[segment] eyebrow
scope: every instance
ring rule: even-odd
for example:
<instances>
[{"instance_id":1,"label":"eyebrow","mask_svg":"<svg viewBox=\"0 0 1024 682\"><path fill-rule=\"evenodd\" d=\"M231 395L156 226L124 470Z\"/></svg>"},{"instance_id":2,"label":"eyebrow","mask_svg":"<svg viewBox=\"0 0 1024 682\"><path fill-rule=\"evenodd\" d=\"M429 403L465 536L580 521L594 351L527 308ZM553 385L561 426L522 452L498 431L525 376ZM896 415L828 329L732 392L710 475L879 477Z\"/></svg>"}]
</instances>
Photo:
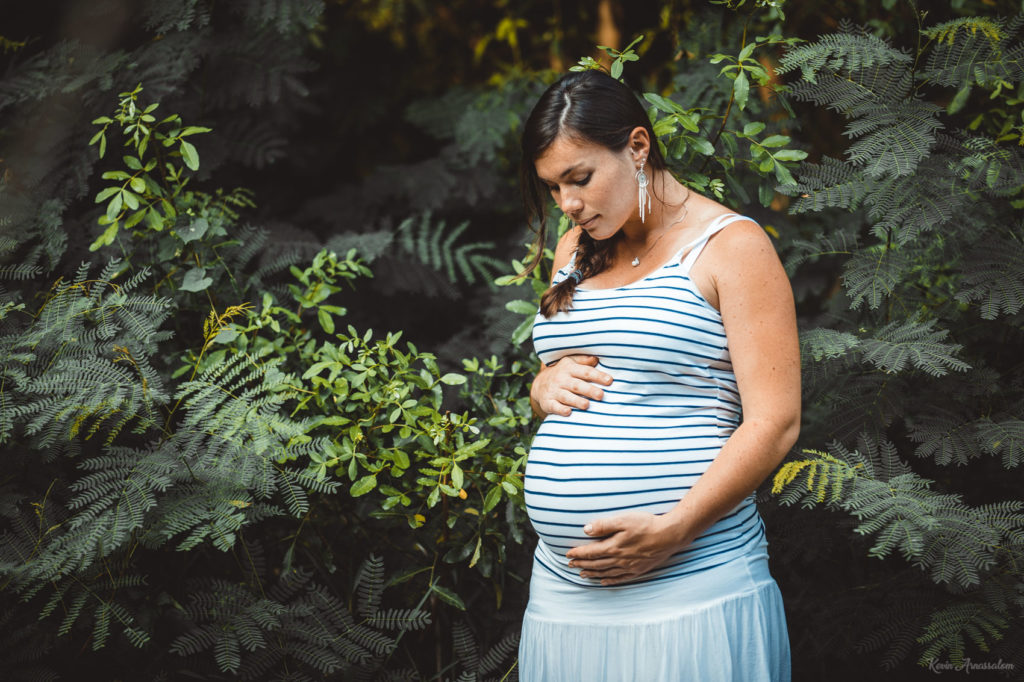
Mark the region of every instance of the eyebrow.
<instances>
[{"instance_id":1,"label":"eyebrow","mask_svg":"<svg viewBox=\"0 0 1024 682\"><path fill-rule=\"evenodd\" d=\"M563 171L558 177L560 179L564 179L582 164L577 163ZM540 178L542 182L546 183L550 182L544 178Z\"/></svg>"}]
</instances>

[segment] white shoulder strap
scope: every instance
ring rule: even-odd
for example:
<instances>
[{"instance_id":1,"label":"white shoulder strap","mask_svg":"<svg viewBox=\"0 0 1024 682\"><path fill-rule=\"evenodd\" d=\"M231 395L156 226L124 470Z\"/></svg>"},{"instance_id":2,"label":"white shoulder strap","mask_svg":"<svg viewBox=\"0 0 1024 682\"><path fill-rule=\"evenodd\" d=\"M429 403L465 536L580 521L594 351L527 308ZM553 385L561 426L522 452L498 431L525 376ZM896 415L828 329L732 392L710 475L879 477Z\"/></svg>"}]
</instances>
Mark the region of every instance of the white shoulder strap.
<instances>
[{"instance_id":1,"label":"white shoulder strap","mask_svg":"<svg viewBox=\"0 0 1024 682\"><path fill-rule=\"evenodd\" d=\"M692 247L681 264L682 273L688 273L711 237L728 225L739 220L751 220L747 217L739 214L732 213L730 214L724 214L715 219L702 235L693 242L687 245L684 249L692 245Z\"/></svg>"}]
</instances>

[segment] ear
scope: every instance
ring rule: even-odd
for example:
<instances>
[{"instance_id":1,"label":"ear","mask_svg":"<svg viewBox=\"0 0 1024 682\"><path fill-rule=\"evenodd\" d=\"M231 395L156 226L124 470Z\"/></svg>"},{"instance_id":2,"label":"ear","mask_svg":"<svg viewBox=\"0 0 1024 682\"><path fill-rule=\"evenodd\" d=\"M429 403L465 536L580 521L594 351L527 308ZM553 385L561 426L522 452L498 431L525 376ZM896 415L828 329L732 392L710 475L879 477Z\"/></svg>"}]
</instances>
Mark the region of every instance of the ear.
<instances>
[{"instance_id":1,"label":"ear","mask_svg":"<svg viewBox=\"0 0 1024 682\"><path fill-rule=\"evenodd\" d=\"M631 154L635 159L648 158L650 150L651 142L649 134L645 127L641 126L637 126L630 132L628 145Z\"/></svg>"}]
</instances>

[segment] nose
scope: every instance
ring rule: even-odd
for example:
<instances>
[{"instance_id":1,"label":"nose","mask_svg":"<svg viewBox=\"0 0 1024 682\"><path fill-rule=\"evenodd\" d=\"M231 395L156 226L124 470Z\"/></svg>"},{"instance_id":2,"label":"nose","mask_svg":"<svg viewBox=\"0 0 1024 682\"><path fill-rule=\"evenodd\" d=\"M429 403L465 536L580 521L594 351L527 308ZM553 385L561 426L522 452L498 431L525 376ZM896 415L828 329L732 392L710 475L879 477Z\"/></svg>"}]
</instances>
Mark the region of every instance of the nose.
<instances>
[{"instance_id":1,"label":"nose","mask_svg":"<svg viewBox=\"0 0 1024 682\"><path fill-rule=\"evenodd\" d=\"M560 208L565 213L570 215L577 214L583 209L583 202L580 196L575 191L565 190L562 194L561 199L562 199Z\"/></svg>"}]
</instances>

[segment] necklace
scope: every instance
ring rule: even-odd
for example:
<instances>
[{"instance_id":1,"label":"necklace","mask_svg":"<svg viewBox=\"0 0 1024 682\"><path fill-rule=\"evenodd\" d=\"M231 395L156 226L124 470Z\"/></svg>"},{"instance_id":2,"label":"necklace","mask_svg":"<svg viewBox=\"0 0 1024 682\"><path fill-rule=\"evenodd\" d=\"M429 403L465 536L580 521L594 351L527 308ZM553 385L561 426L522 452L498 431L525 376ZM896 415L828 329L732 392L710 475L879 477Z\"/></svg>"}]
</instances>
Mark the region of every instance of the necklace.
<instances>
[{"instance_id":1,"label":"necklace","mask_svg":"<svg viewBox=\"0 0 1024 682\"><path fill-rule=\"evenodd\" d=\"M639 267L642 258L647 256L653 248L657 245L660 240L669 230L673 226L683 221L688 213L688 209L686 206L690 197L690 192L688 188L686 198L683 203L684 210L683 215L663 228L662 232L650 247L641 254L636 256L635 255L630 264L634 267Z\"/></svg>"}]
</instances>

